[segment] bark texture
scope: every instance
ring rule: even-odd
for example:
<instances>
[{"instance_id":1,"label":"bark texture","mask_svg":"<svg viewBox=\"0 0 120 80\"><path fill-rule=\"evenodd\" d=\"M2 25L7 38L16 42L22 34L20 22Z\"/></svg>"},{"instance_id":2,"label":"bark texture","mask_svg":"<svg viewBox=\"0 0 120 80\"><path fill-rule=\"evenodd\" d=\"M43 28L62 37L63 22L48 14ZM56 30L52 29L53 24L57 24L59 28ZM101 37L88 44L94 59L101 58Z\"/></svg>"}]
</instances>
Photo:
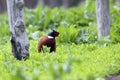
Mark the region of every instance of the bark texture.
<instances>
[{"instance_id":1,"label":"bark texture","mask_svg":"<svg viewBox=\"0 0 120 80\"><path fill-rule=\"evenodd\" d=\"M109 6L109 0L96 0L96 13L97 17L98 31L98 38L100 38L104 36L106 36L110 34L110 19Z\"/></svg>"},{"instance_id":2,"label":"bark texture","mask_svg":"<svg viewBox=\"0 0 120 80\"><path fill-rule=\"evenodd\" d=\"M7 0L7 5L9 20L11 39L10 38L12 46L12 50L13 54L16 59L21 60L23 57L23 59L27 59L29 56L29 50L28 52L29 46L29 41L27 37L25 28L24 19L24 11L23 13L24 1L22 0Z\"/></svg>"}]
</instances>

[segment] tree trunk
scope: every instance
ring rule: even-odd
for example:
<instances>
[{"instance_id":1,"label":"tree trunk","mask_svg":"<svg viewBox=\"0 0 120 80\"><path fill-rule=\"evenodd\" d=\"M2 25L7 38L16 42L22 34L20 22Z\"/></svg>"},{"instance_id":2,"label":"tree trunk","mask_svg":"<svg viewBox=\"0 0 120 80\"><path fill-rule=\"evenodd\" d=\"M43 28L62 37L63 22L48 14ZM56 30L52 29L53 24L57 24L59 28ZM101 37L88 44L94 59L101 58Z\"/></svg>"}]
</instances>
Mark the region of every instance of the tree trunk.
<instances>
[{"instance_id":1,"label":"tree trunk","mask_svg":"<svg viewBox=\"0 0 120 80\"><path fill-rule=\"evenodd\" d=\"M0 13L2 13L6 11L6 0L0 0Z\"/></svg>"},{"instance_id":2,"label":"tree trunk","mask_svg":"<svg viewBox=\"0 0 120 80\"><path fill-rule=\"evenodd\" d=\"M62 3L65 8L68 8L69 6L69 0L62 0Z\"/></svg>"},{"instance_id":3,"label":"tree trunk","mask_svg":"<svg viewBox=\"0 0 120 80\"><path fill-rule=\"evenodd\" d=\"M109 0L96 0L96 13L97 17L98 31L98 38L100 38L104 36L106 36L110 34L110 19L109 6Z\"/></svg>"},{"instance_id":4,"label":"tree trunk","mask_svg":"<svg viewBox=\"0 0 120 80\"><path fill-rule=\"evenodd\" d=\"M29 46L29 41L27 37L25 28L24 19L24 11L23 13L24 1L22 0L7 0L7 5L9 20L10 29L11 39L10 38L12 46L12 51L15 58L19 60L23 59L27 59L29 56L29 50L28 52Z\"/></svg>"}]
</instances>

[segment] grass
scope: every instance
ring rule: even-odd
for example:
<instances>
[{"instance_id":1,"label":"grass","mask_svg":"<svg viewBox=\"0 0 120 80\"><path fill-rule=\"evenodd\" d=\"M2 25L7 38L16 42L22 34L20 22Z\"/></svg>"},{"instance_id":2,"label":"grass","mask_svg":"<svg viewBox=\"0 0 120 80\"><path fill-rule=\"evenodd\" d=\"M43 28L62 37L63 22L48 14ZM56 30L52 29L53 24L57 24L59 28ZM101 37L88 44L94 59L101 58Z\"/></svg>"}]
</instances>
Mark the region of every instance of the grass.
<instances>
[{"instance_id":1,"label":"grass","mask_svg":"<svg viewBox=\"0 0 120 80\"><path fill-rule=\"evenodd\" d=\"M120 48L119 44L113 44L106 46L104 46L96 44L85 44L77 45L73 43L71 44L64 43L62 44L57 43L57 50L56 52L51 54L52 53L47 52L43 53L37 53L37 42L35 41L30 41L31 44L30 49L30 58L26 61L17 61L17 60L13 58L13 56L11 52L11 46L9 42L0 47L0 54L1 52L0 59L0 66L1 66L0 70L2 71L0 79L11 80L15 79L19 80L23 79L22 80L59 80L94 80L98 78L100 78L103 80L104 80L106 75L116 73L120 70L120 61L119 63L120 57L120 52L119 48Z\"/></svg>"}]
</instances>

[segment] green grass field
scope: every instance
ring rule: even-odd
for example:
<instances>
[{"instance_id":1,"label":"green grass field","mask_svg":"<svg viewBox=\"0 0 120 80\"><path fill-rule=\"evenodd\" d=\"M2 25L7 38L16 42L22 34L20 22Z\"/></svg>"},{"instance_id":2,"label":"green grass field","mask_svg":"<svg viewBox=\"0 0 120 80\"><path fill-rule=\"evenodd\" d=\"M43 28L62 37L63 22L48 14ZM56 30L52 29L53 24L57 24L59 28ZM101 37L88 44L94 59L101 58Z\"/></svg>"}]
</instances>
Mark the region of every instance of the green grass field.
<instances>
[{"instance_id":1,"label":"green grass field","mask_svg":"<svg viewBox=\"0 0 120 80\"><path fill-rule=\"evenodd\" d=\"M102 78L99 80L104 80L107 75L109 74L118 73L118 72L120 68L120 48L119 44L109 45L108 46L95 44L85 44L77 45L73 43L71 44L64 43L62 44L57 43L57 51L54 53L49 53L45 46L44 50L45 48L46 50L46 52L37 53L37 42L32 40L31 42L30 40L30 57L28 60L24 61L19 61L13 58L13 56L11 52L10 42L7 43L0 47L0 54L1 52L0 59L0 71L1 71L0 75L0 79L3 80L45 80L87 80L95 80L99 78Z\"/></svg>"}]
</instances>

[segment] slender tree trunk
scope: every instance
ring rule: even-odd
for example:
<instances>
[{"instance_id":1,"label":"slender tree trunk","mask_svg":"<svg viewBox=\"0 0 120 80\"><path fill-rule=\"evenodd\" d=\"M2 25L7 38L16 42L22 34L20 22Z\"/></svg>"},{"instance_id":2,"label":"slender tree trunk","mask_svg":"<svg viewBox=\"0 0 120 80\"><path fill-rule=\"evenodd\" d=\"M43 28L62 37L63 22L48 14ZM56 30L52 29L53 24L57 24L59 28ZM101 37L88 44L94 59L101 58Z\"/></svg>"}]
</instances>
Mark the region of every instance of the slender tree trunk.
<instances>
[{"instance_id":1,"label":"slender tree trunk","mask_svg":"<svg viewBox=\"0 0 120 80\"><path fill-rule=\"evenodd\" d=\"M6 6L7 8L6 4L6 0L0 0L0 13L2 13L6 11Z\"/></svg>"},{"instance_id":2,"label":"slender tree trunk","mask_svg":"<svg viewBox=\"0 0 120 80\"><path fill-rule=\"evenodd\" d=\"M16 59L21 60L23 57L23 59L27 59L29 56L29 50L28 52L29 46L29 41L27 37L25 28L24 19L24 11L23 13L24 1L22 0L7 0L7 6L9 18L10 31L11 37L12 50L13 54Z\"/></svg>"},{"instance_id":3,"label":"slender tree trunk","mask_svg":"<svg viewBox=\"0 0 120 80\"><path fill-rule=\"evenodd\" d=\"M68 8L69 6L69 0L62 0L62 3L65 8Z\"/></svg>"},{"instance_id":4,"label":"slender tree trunk","mask_svg":"<svg viewBox=\"0 0 120 80\"><path fill-rule=\"evenodd\" d=\"M98 31L98 38L100 38L104 36L106 36L110 34L110 19L109 6L109 0L96 0L96 13L97 17Z\"/></svg>"}]
</instances>

